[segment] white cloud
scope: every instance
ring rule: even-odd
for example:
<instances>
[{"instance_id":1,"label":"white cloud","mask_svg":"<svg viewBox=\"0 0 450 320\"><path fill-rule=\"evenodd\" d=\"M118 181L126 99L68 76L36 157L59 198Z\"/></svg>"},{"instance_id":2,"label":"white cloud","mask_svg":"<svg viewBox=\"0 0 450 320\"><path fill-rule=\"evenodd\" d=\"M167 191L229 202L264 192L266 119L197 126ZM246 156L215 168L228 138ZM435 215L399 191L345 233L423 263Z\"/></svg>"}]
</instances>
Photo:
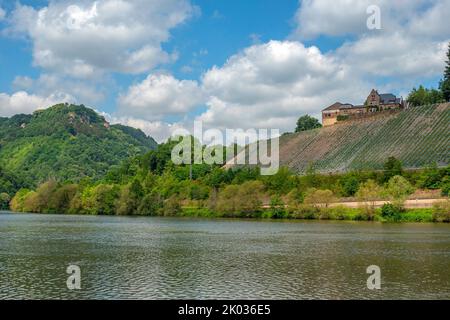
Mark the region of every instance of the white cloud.
<instances>
[{"instance_id":1,"label":"white cloud","mask_svg":"<svg viewBox=\"0 0 450 320\"><path fill-rule=\"evenodd\" d=\"M171 29L184 22L196 12L196 8L190 5L189 0L142 0L126 1L122 0L80 1L77 5L65 0L59 1L51 0L47 7L37 10L28 6L18 5L11 15L9 33L26 34L31 40L33 44L33 56L35 65L53 71L64 73L83 78L95 76L98 72L111 71L129 73L139 73L146 72L160 64L170 62L176 58L176 54L167 53L161 48L161 44L169 40Z\"/></svg>"},{"instance_id":2,"label":"white cloud","mask_svg":"<svg viewBox=\"0 0 450 320\"><path fill-rule=\"evenodd\" d=\"M352 69L352 73L359 77L364 76L373 78L380 77L412 78L423 79L439 76L442 72L444 64L445 50L450 37L450 21L447 14L450 10L450 0L415 0L401 1L379 0L337 0L333 1L319 0L304 0L301 4L296 15L297 28L294 33L294 37L307 38L313 38L320 35L333 36L342 36L350 34L354 36L354 40L348 40L332 54ZM369 30L366 26L366 21L369 16L366 12L367 7L372 4L379 5L381 12L381 30Z\"/></svg>"},{"instance_id":3,"label":"white cloud","mask_svg":"<svg viewBox=\"0 0 450 320\"><path fill-rule=\"evenodd\" d=\"M58 103L67 102L73 102L74 98L64 93L55 93L49 96L45 97L27 93L26 91L19 91L11 95L4 93L0 93L0 116L11 116L17 114L23 113L28 114L38 109L44 109Z\"/></svg>"},{"instance_id":4,"label":"white cloud","mask_svg":"<svg viewBox=\"0 0 450 320\"><path fill-rule=\"evenodd\" d=\"M158 143L165 142L172 134L176 130L185 128L181 123L173 123L173 124L162 121L149 121L132 117L126 116L121 116L111 115L107 113L101 113L110 123L115 124L120 124L140 129L149 136L153 137Z\"/></svg>"},{"instance_id":5,"label":"white cloud","mask_svg":"<svg viewBox=\"0 0 450 320\"><path fill-rule=\"evenodd\" d=\"M5 18L6 14L5 10L0 7L0 21L1 21Z\"/></svg>"},{"instance_id":6,"label":"white cloud","mask_svg":"<svg viewBox=\"0 0 450 320\"><path fill-rule=\"evenodd\" d=\"M25 76L16 76L16 77L13 82L13 87L16 89L23 89L28 90L32 88L35 82L31 77Z\"/></svg>"},{"instance_id":7,"label":"white cloud","mask_svg":"<svg viewBox=\"0 0 450 320\"><path fill-rule=\"evenodd\" d=\"M335 36L354 35L358 35L379 32L367 29L367 19L371 15L367 13L367 8L372 5L380 7L382 31L392 32L409 25L412 21L416 21L421 18L417 13L425 10L424 7L428 6L435 7L440 3L449 2L446 0L409 0L405 1L379 0L302 0L294 19L297 24L294 34L302 38L314 38L321 35ZM433 21L432 24L438 24L440 21Z\"/></svg>"},{"instance_id":8,"label":"white cloud","mask_svg":"<svg viewBox=\"0 0 450 320\"><path fill-rule=\"evenodd\" d=\"M307 113L319 115L322 108L338 100L356 102L368 91L369 85L361 81L350 86L349 83L353 80L349 69L333 57L322 54L317 47L306 47L299 42L289 41L271 41L264 44L251 46L241 53L231 57L222 67L214 67L203 76L202 82L205 92L209 95L208 110L197 118L204 121L206 125L223 128L279 128L284 130L294 128L296 119L301 115Z\"/></svg>"},{"instance_id":9,"label":"white cloud","mask_svg":"<svg viewBox=\"0 0 450 320\"><path fill-rule=\"evenodd\" d=\"M441 40L450 38L450 21L449 17L450 7L450 1L446 0L437 0L426 10L421 11L409 22L409 29L411 33L418 36Z\"/></svg>"},{"instance_id":10,"label":"white cloud","mask_svg":"<svg viewBox=\"0 0 450 320\"><path fill-rule=\"evenodd\" d=\"M32 92L40 96L50 96L57 92L63 92L69 96L76 97L76 100L88 105L94 105L105 98L105 94L104 89L95 82L86 80L83 81L60 76L56 74L42 74L36 79L25 76L17 76L12 83L15 90L24 90L28 92ZM105 78L104 81L108 81Z\"/></svg>"},{"instance_id":11,"label":"white cloud","mask_svg":"<svg viewBox=\"0 0 450 320\"><path fill-rule=\"evenodd\" d=\"M409 37L403 32L399 31L384 35L380 35L368 37L362 37L358 41L346 43L336 51L336 56L348 65L351 66L355 73L372 77L383 77L387 76L400 78L401 77L414 77L423 79L442 74L444 67L444 59L448 44L448 41L430 41L427 39L417 39Z\"/></svg>"},{"instance_id":12,"label":"white cloud","mask_svg":"<svg viewBox=\"0 0 450 320\"><path fill-rule=\"evenodd\" d=\"M203 94L196 81L188 80L176 80L173 76L165 74L155 74L149 76L142 82L130 87L127 92L119 97L119 114L126 114L148 120L158 120L168 115L181 114L188 112L200 104L204 102Z\"/></svg>"}]
</instances>

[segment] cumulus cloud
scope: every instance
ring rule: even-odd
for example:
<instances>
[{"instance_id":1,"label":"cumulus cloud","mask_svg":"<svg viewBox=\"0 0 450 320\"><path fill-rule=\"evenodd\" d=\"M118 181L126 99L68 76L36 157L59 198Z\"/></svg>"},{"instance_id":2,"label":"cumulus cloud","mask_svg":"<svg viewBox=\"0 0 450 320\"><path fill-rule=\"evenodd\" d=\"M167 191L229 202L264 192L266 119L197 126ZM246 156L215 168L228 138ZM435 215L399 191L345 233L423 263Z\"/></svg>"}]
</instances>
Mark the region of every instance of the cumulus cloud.
<instances>
[{"instance_id":1,"label":"cumulus cloud","mask_svg":"<svg viewBox=\"0 0 450 320\"><path fill-rule=\"evenodd\" d=\"M450 1L446 0L437 0L426 10L421 11L412 18L409 23L408 27L410 32L414 35L428 37L439 40L448 39L450 36L450 21L448 14L450 11Z\"/></svg>"},{"instance_id":2,"label":"cumulus cloud","mask_svg":"<svg viewBox=\"0 0 450 320\"><path fill-rule=\"evenodd\" d=\"M113 124L120 124L140 129L149 136L153 137L158 143L165 142L176 130L180 129L184 129L183 123L170 123L162 121L150 121L142 119L132 117L128 116L121 116L113 115L106 113L102 112L101 114L104 116L106 120Z\"/></svg>"},{"instance_id":3,"label":"cumulus cloud","mask_svg":"<svg viewBox=\"0 0 450 320\"><path fill-rule=\"evenodd\" d=\"M63 102L74 102L74 98L64 93L55 93L49 96L45 97L27 93L26 91L19 91L11 95L4 93L0 93L0 116L10 116L23 113L27 114L31 113L36 110L40 109L44 109L55 104Z\"/></svg>"},{"instance_id":4,"label":"cumulus cloud","mask_svg":"<svg viewBox=\"0 0 450 320\"><path fill-rule=\"evenodd\" d=\"M321 35L335 36L354 35L362 35L372 31L367 28L367 20L369 16L367 12L368 7L374 5L379 6L381 13L382 30L390 32L403 28L421 17L416 13L423 10L425 6L430 5L430 0L424 0L393 1L389 0L337 0L333 1L323 0L302 0L294 19L297 24L294 34L302 38L314 38ZM431 3L431 8L435 8L437 4L447 2L446 0L437 0Z\"/></svg>"},{"instance_id":5,"label":"cumulus cloud","mask_svg":"<svg viewBox=\"0 0 450 320\"><path fill-rule=\"evenodd\" d=\"M197 118L208 125L225 128L271 128L292 129L299 115L307 113L318 115L323 107L338 100L351 101L358 101L367 91L369 87L365 82L354 83L351 87L352 76L346 66L333 57L322 54L317 47L305 47L302 43L294 41L271 41L264 44L254 45L246 49L241 53L231 57L222 67L214 67L203 75L202 83L204 90L208 95L208 110Z\"/></svg>"},{"instance_id":6,"label":"cumulus cloud","mask_svg":"<svg viewBox=\"0 0 450 320\"><path fill-rule=\"evenodd\" d=\"M144 81L130 87L127 92L119 97L119 114L126 114L148 120L159 120L165 116L177 114L183 114L188 112L203 102L204 99L202 91L196 81L188 80L177 80L172 75L164 74L151 74Z\"/></svg>"},{"instance_id":7,"label":"cumulus cloud","mask_svg":"<svg viewBox=\"0 0 450 320\"><path fill-rule=\"evenodd\" d=\"M76 100L81 101L85 104L94 105L105 98L105 93L102 87L101 87L94 81L73 79L54 74L49 74L43 73L36 79L26 76L17 76L13 82L13 88L16 90L24 90L28 92L32 92L40 96L49 96L54 95L55 92L64 92L67 96L76 97Z\"/></svg>"},{"instance_id":8,"label":"cumulus cloud","mask_svg":"<svg viewBox=\"0 0 450 320\"><path fill-rule=\"evenodd\" d=\"M196 9L186 0L142 0L126 1L122 0L84 1L74 4L70 1L61 1L51 0L47 6L41 9L35 9L29 6L18 5L11 15L8 32L19 34L25 34L33 42L33 59L36 66L82 78L95 76L98 72L112 71L132 74L146 72L158 65L172 61L176 58L176 54L165 52L160 45L170 38L170 30L185 21L195 13Z\"/></svg>"},{"instance_id":9,"label":"cumulus cloud","mask_svg":"<svg viewBox=\"0 0 450 320\"><path fill-rule=\"evenodd\" d=\"M448 45L448 41L431 41L428 39L417 39L409 36L401 31L391 33L367 37L363 37L357 41L345 43L344 45L336 50L336 56L353 69L355 73L373 77L411 77L422 78L431 77L442 74L444 67L445 55Z\"/></svg>"},{"instance_id":10,"label":"cumulus cloud","mask_svg":"<svg viewBox=\"0 0 450 320\"><path fill-rule=\"evenodd\" d=\"M374 77L378 76L399 77L405 76L420 77L433 77L441 73L444 64L445 50L446 45L450 39L450 20L447 15L450 10L450 0L437 0L433 1L425 0L396 1L384 0L336 0L331 2L324 0L306 0L301 3L296 15L297 28L294 33L294 37L305 38L313 38L321 35L334 36L354 35L355 39L346 41L343 46L336 50L336 56L344 62L352 66L353 72ZM381 30L369 30L366 25L368 16L366 9L371 5L376 5L380 7L381 21Z\"/></svg>"}]
</instances>

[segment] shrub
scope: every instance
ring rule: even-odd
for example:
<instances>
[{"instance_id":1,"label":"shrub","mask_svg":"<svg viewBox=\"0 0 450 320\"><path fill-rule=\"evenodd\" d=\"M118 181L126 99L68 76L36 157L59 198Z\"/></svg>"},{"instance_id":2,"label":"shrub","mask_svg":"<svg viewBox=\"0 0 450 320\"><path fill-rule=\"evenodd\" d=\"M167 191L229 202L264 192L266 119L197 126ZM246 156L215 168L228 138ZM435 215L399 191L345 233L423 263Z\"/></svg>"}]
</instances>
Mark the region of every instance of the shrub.
<instances>
[{"instance_id":1,"label":"shrub","mask_svg":"<svg viewBox=\"0 0 450 320\"><path fill-rule=\"evenodd\" d=\"M351 220L352 214L351 215L353 209L351 209L343 205L339 205L330 209L331 213L331 216L336 220Z\"/></svg>"},{"instance_id":2,"label":"shrub","mask_svg":"<svg viewBox=\"0 0 450 320\"><path fill-rule=\"evenodd\" d=\"M286 197L286 203L288 207L287 208L288 212L290 213L294 212L296 208L304 202L304 194L297 188L295 188L290 191Z\"/></svg>"},{"instance_id":3,"label":"shrub","mask_svg":"<svg viewBox=\"0 0 450 320\"><path fill-rule=\"evenodd\" d=\"M137 213L140 215L151 216L155 216L159 215L161 210L163 206L163 201L162 201L160 196L152 194L147 194L142 200L138 208Z\"/></svg>"},{"instance_id":4,"label":"shrub","mask_svg":"<svg viewBox=\"0 0 450 320\"><path fill-rule=\"evenodd\" d=\"M179 201L176 197L175 195L164 201L163 210L164 217L165 216L175 216L181 212L181 206Z\"/></svg>"},{"instance_id":5,"label":"shrub","mask_svg":"<svg viewBox=\"0 0 450 320\"><path fill-rule=\"evenodd\" d=\"M354 216L354 220L359 221L372 221L374 218L374 212L370 211L369 211L363 210L365 211L360 211Z\"/></svg>"},{"instance_id":6,"label":"shrub","mask_svg":"<svg viewBox=\"0 0 450 320\"><path fill-rule=\"evenodd\" d=\"M318 190L314 188L312 188L307 191L304 201L304 203L309 204L317 208L321 207L325 207L327 208L334 200L335 202L335 198L332 191L330 190Z\"/></svg>"},{"instance_id":7,"label":"shrub","mask_svg":"<svg viewBox=\"0 0 450 320\"><path fill-rule=\"evenodd\" d=\"M441 194L444 196L450 196L450 179L449 177L445 177L441 183Z\"/></svg>"},{"instance_id":8,"label":"shrub","mask_svg":"<svg viewBox=\"0 0 450 320\"><path fill-rule=\"evenodd\" d=\"M386 219L392 221L400 221L401 219L401 214L405 212L405 210L400 206L390 203L386 203L382 206L381 211L381 216Z\"/></svg>"},{"instance_id":9,"label":"shrub","mask_svg":"<svg viewBox=\"0 0 450 320\"><path fill-rule=\"evenodd\" d=\"M317 218L320 220L327 220L331 219L330 210L327 208L321 208L318 213Z\"/></svg>"},{"instance_id":10,"label":"shrub","mask_svg":"<svg viewBox=\"0 0 450 320\"><path fill-rule=\"evenodd\" d=\"M315 219L320 210L317 208L313 206L305 204L301 204L296 209L293 215L294 218L299 219L307 219L307 220L311 219Z\"/></svg>"},{"instance_id":11,"label":"shrub","mask_svg":"<svg viewBox=\"0 0 450 320\"><path fill-rule=\"evenodd\" d=\"M287 217L287 213L285 207L285 205L281 198L277 195L276 195L272 197L270 203L270 209L272 217L273 218L278 218L280 219L285 218Z\"/></svg>"},{"instance_id":12,"label":"shrub","mask_svg":"<svg viewBox=\"0 0 450 320\"><path fill-rule=\"evenodd\" d=\"M447 200L440 201L434 204L433 209L433 221L438 222L450 222L450 199L445 199Z\"/></svg>"}]
</instances>

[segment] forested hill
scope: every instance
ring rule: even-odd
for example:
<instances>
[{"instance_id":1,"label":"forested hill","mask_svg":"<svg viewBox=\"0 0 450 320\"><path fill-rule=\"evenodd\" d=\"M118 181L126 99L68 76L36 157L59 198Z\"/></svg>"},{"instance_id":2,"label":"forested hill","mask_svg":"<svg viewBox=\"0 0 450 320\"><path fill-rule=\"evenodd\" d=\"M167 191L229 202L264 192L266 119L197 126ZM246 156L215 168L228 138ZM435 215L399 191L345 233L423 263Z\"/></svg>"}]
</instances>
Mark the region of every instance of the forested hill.
<instances>
[{"instance_id":1,"label":"forested hill","mask_svg":"<svg viewBox=\"0 0 450 320\"><path fill-rule=\"evenodd\" d=\"M140 130L120 125L111 125L101 116L93 110L80 105L59 104L44 110L39 110L30 115L16 115L10 118L0 118L0 172L12 174L22 182L26 182L30 185L35 185L50 178L56 178L62 180L80 181L84 177L98 178L108 171L111 165L119 164L122 160L148 151L156 148L157 144L153 138L147 136Z\"/></svg>"},{"instance_id":2,"label":"forested hill","mask_svg":"<svg viewBox=\"0 0 450 320\"><path fill-rule=\"evenodd\" d=\"M419 168L433 164L446 167L450 162L450 103L409 108L411 109L393 112L384 112L360 119L344 121L333 126L283 136L280 140L280 161L282 165L286 166L299 173L304 173L312 165L317 172L325 173L364 169L376 170L382 168L387 158L392 156L400 160L405 168Z\"/></svg>"}]
</instances>

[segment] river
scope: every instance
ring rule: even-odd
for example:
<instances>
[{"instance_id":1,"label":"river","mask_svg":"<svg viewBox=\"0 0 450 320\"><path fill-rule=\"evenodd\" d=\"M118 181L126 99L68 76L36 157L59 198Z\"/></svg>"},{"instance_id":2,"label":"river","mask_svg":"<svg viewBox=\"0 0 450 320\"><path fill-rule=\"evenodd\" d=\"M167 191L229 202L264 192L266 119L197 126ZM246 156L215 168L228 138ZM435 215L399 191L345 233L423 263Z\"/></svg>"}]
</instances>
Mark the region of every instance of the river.
<instances>
[{"instance_id":1,"label":"river","mask_svg":"<svg viewBox=\"0 0 450 320\"><path fill-rule=\"evenodd\" d=\"M450 299L450 224L387 224L364 222L276 221L164 218L150 218L48 215L0 213L0 299L411 299ZM70 264L81 268L81 290L68 290L66 283L68 275L65 271ZM369 290L366 283L368 276L366 270L371 264L381 268L381 290Z\"/></svg>"}]
</instances>

